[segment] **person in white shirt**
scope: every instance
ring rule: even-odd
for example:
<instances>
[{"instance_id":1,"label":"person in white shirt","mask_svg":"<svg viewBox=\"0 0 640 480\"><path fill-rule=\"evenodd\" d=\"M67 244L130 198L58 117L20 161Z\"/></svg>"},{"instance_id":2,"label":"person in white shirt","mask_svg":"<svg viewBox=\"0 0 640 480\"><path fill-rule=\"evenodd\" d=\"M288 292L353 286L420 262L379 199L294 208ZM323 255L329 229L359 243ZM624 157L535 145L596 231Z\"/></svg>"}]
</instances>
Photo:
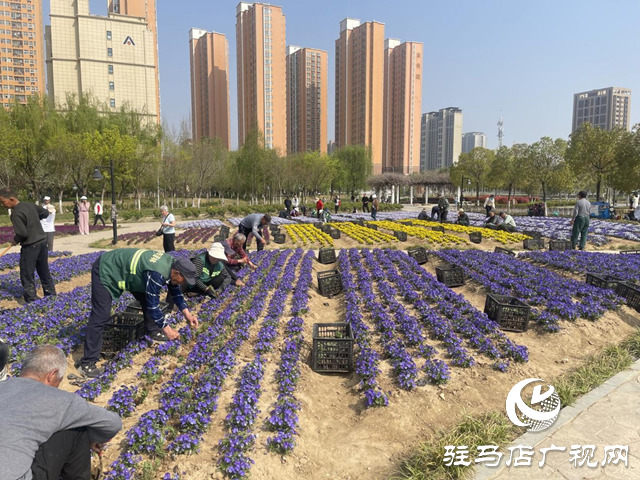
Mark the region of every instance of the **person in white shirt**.
<instances>
[{"instance_id":1,"label":"person in white shirt","mask_svg":"<svg viewBox=\"0 0 640 480\"><path fill-rule=\"evenodd\" d=\"M54 244L55 228L54 222L55 222L56 211L55 207L51 205L49 196L45 196L43 199L43 203L42 207L49 212L49 216L45 218L40 220L44 232L45 232L47 239L46 238L47 243L48 251L53 251Z\"/></svg>"},{"instance_id":2,"label":"person in white shirt","mask_svg":"<svg viewBox=\"0 0 640 480\"><path fill-rule=\"evenodd\" d=\"M295 209L299 207L299 200L297 194L293 197L292 201L292 205L293 209Z\"/></svg>"},{"instance_id":3,"label":"person in white shirt","mask_svg":"<svg viewBox=\"0 0 640 480\"><path fill-rule=\"evenodd\" d=\"M503 221L499 224L498 229L503 230L509 232L515 232L516 228L516 224L512 216L507 214L504 212L500 212L499 216Z\"/></svg>"},{"instance_id":4,"label":"person in white shirt","mask_svg":"<svg viewBox=\"0 0 640 480\"><path fill-rule=\"evenodd\" d=\"M486 211L486 215L489 216L490 211L495 209L495 198L493 194L486 199L484 203L484 207Z\"/></svg>"},{"instance_id":5,"label":"person in white shirt","mask_svg":"<svg viewBox=\"0 0 640 480\"><path fill-rule=\"evenodd\" d=\"M104 227L106 225L103 216L103 208L100 202L99 201L95 203L94 210L95 217L94 222L94 226L97 225L98 221L101 221Z\"/></svg>"},{"instance_id":6,"label":"person in white shirt","mask_svg":"<svg viewBox=\"0 0 640 480\"><path fill-rule=\"evenodd\" d=\"M163 235L163 247L165 253L175 251L175 227L176 223L175 218L173 214L169 213L167 205L163 205L160 210L162 215L163 219L161 226L162 231Z\"/></svg>"},{"instance_id":7,"label":"person in white shirt","mask_svg":"<svg viewBox=\"0 0 640 480\"><path fill-rule=\"evenodd\" d=\"M639 196L637 192L633 194L632 201L632 209L635 210L638 208L639 204Z\"/></svg>"}]
</instances>

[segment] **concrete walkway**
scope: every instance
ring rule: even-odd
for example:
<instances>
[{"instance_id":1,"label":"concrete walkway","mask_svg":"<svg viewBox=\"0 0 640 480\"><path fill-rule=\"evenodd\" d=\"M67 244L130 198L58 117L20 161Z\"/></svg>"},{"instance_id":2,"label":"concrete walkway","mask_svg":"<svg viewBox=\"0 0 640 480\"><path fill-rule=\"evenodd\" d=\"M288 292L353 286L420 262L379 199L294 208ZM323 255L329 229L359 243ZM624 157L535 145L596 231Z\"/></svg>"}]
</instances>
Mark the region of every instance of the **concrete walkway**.
<instances>
[{"instance_id":1,"label":"concrete walkway","mask_svg":"<svg viewBox=\"0 0 640 480\"><path fill-rule=\"evenodd\" d=\"M561 480L607 479L631 480L640 478L640 360L629 369L618 374L596 389L580 398L576 403L561 410L558 420L548 429L542 432L526 434L514 441L511 447L519 445L534 447L535 453L532 458L531 466L506 467L511 452L507 448L499 466L477 468L475 480L512 480L544 479ZM605 455L605 447L615 445L628 446L628 458L626 467L622 458L616 465L612 463L602 466ZM579 445L581 454L585 445L595 446L594 455L580 466L580 459L576 462L570 460L572 447ZM547 451L543 468L538 465L544 455L539 450L553 446L561 448L565 446L565 451ZM520 452L517 448L513 453L514 461Z\"/></svg>"}]
</instances>

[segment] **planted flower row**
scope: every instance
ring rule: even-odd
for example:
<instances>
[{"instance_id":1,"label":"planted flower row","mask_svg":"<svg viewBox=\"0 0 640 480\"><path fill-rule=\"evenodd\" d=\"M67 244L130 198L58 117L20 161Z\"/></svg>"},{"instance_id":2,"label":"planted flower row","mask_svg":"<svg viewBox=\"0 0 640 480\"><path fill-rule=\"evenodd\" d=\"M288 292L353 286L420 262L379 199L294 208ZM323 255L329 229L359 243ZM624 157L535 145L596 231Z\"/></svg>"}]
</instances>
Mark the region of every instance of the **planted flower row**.
<instances>
[{"instance_id":1,"label":"planted flower row","mask_svg":"<svg viewBox=\"0 0 640 480\"><path fill-rule=\"evenodd\" d=\"M20 252L10 253L6 254L0 258L0 271L5 270L16 268L19 266L20 256ZM64 257L70 256L73 253L69 251L54 251L48 253L49 258Z\"/></svg>"}]
</instances>

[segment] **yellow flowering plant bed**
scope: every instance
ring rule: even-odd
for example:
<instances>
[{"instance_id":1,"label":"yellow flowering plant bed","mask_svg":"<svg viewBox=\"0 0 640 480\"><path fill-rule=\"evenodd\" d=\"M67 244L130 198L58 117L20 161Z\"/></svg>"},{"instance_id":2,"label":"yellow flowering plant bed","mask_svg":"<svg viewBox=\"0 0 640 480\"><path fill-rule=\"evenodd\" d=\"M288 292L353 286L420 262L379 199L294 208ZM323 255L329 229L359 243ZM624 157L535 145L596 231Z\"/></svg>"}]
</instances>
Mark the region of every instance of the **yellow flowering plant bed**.
<instances>
[{"instance_id":1,"label":"yellow flowering plant bed","mask_svg":"<svg viewBox=\"0 0 640 480\"><path fill-rule=\"evenodd\" d=\"M375 243L382 243L397 242L398 240L392 235L348 222L342 223L332 223L333 227L360 243L363 243L371 245Z\"/></svg>"},{"instance_id":2,"label":"yellow flowering plant bed","mask_svg":"<svg viewBox=\"0 0 640 480\"><path fill-rule=\"evenodd\" d=\"M423 228L413 226L403 223L388 221L375 221L373 222L367 222L375 225L379 228L395 231L400 231L404 232L408 235L412 236L438 244L446 245L457 244L466 244L470 242L455 235L435 231L427 230Z\"/></svg>"},{"instance_id":3,"label":"yellow flowering plant bed","mask_svg":"<svg viewBox=\"0 0 640 480\"><path fill-rule=\"evenodd\" d=\"M308 244L318 243L322 246L328 245L333 246L334 245L333 240L330 236L314 226L310 224L288 224L283 226L293 243L301 243L305 246Z\"/></svg>"},{"instance_id":4,"label":"yellow flowering plant bed","mask_svg":"<svg viewBox=\"0 0 640 480\"><path fill-rule=\"evenodd\" d=\"M513 233L504 231L472 226L465 226L456 224L431 222L422 220L401 220L401 223L415 225L422 227L432 227L436 225L442 226L446 230L466 234L478 232L482 234L482 237L492 239L503 244L522 242L522 241L530 238L529 236L518 233Z\"/></svg>"}]
</instances>

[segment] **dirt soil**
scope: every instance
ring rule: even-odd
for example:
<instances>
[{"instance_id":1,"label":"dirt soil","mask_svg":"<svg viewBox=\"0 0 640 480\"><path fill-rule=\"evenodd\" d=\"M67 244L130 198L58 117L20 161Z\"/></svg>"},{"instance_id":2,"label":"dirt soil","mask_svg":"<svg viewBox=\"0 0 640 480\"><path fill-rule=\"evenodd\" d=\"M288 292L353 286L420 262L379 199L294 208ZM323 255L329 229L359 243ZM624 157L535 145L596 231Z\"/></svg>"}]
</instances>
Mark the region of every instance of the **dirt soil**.
<instances>
[{"instance_id":1,"label":"dirt soil","mask_svg":"<svg viewBox=\"0 0 640 480\"><path fill-rule=\"evenodd\" d=\"M68 292L79 286L85 286L90 284L92 274L88 273L80 276L75 277L68 281L60 282L56 284L56 293L63 293ZM6 299L0 300L0 309L11 309L26 305L23 298L18 298L16 299ZM43 297L42 288L39 287L37 293L41 299Z\"/></svg>"},{"instance_id":2,"label":"dirt soil","mask_svg":"<svg viewBox=\"0 0 640 480\"><path fill-rule=\"evenodd\" d=\"M556 334L544 333L534 326L527 333L506 333L513 341L528 346L530 358L527 364L513 364L507 374L491 369L492 361L474 353L478 366L468 369L451 367L451 381L443 386L428 385L407 393L395 386L389 361L381 361L380 385L389 392L389 407L365 410L361 394L357 391L358 377L354 374L316 374L311 370L312 328L314 323L345 321L345 307L343 295L328 299L319 295L315 277L317 272L331 269L335 265L322 265L316 262L314 266L314 287L310 290L309 311L304 317L305 323L302 374L295 394L301 403L299 434L294 452L285 458L267 451L265 445L269 433L262 427L277 393L273 378L279 360L287 314L281 321L278 340L273 351L266 355L268 362L258 407L261 412L255 424L256 448L248 455L256 461L251 470L251 479L381 479L393 474L403 456L434 432L455 425L464 414L503 410L507 391L521 379L535 377L550 381L580 366L586 357L599 351L606 345L619 342L640 326L640 314L625 307L616 313L610 312L597 321L561 322L562 330ZM226 432L223 422L236 389L236 379L243 366L253 358L252 350L262 317L251 328L249 339L238 354L238 364L228 377L218 403L218 408L197 454L163 459L157 473L157 479L169 471L185 472L184 478L195 479L223 478L216 466L219 442ZM186 346L177 355L164 360L165 370L163 378L150 388L148 397L137 409L133 417L124 419L124 428L104 453L105 468L117 457L125 434L142 413L157 407L159 389L187 353ZM139 384L137 374L152 352L148 350L135 357L133 366L119 373L110 390L97 398L96 404L103 406L119 386ZM469 284L456 290L478 309L483 310L486 291L477 285ZM435 272L435 261L424 266L431 273ZM76 286L89 280L81 277L73 281ZM65 379L63 388L74 391ZM72 289L71 282L63 288ZM376 339L375 347L382 353ZM372 327L370 318L364 320Z\"/></svg>"}]
</instances>

